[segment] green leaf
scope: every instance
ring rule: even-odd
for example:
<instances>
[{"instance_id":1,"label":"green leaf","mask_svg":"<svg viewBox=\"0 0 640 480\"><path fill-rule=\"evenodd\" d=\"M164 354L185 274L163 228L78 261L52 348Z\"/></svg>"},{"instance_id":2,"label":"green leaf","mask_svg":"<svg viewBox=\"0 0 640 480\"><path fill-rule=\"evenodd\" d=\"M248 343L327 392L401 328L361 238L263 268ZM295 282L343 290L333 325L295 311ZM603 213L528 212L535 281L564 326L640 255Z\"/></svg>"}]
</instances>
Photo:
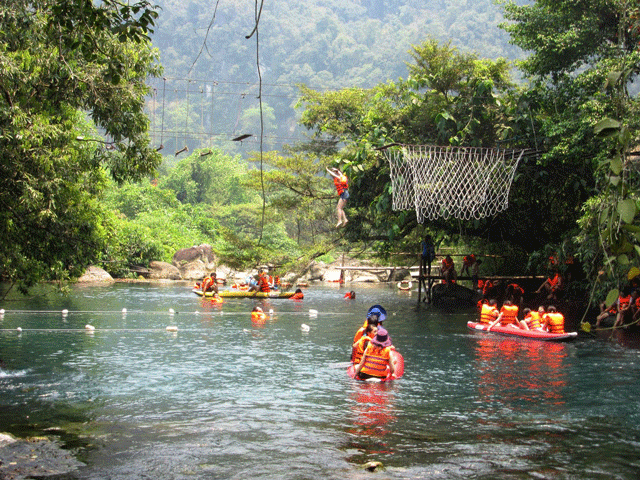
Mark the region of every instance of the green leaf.
<instances>
[{"instance_id":1,"label":"green leaf","mask_svg":"<svg viewBox=\"0 0 640 480\"><path fill-rule=\"evenodd\" d=\"M637 212L635 201L631 199L626 199L619 202L618 201L617 210L621 218L625 223L630 224L634 221L635 216Z\"/></svg>"},{"instance_id":2,"label":"green leaf","mask_svg":"<svg viewBox=\"0 0 640 480\"><path fill-rule=\"evenodd\" d=\"M605 302L607 306L608 306L612 304L616 301L619 296L619 290L617 289L611 289L607 295Z\"/></svg>"},{"instance_id":3,"label":"green leaf","mask_svg":"<svg viewBox=\"0 0 640 480\"><path fill-rule=\"evenodd\" d=\"M628 257L626 254L622 254L618 256L617 259L618 264L622 265L623 266L629 265L630 262Z\"/></svg>"},{"instance_id":4,"label":"green leaf","mask_svg":"<svg viewBox=\"0 0 640 480\"><path fill-rule=\"evenodd\" d=\"M612 130L618 130L620 127L620 122L610 118L605 118L597 123L594 128L594 132L598 135L602 133L607 134L607 131Z\"/></svg>"},{"instance_id":5,"label":"green leaf","mask_svg":"<svg viewBox=\"0 0 640 480\"><path fill-rule=\"evenodd\" d=\"M622 170L622 161L620 157L616 155L616 157L611 159L610 162L610 168L612 172L616 175L620 174Z\"/></svg>"}]
</instances>

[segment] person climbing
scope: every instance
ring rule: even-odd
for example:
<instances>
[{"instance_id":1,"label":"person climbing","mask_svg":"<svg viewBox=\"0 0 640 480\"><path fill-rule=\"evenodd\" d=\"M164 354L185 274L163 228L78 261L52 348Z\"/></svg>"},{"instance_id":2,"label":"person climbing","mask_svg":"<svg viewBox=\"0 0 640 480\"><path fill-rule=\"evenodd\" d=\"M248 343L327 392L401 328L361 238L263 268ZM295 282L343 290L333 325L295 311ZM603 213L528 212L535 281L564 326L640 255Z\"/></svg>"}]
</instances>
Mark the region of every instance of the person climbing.
<instances>
[{"instance_id":1,"label":"person climbing","mask_svg":"<svg viewBox=\"0 0 640 480\"><path fill-rule=\"evenodd\" d=\"M344 226L349 222L344 211L347 201L350 197L348 189L348 177L339 169L326 167L329 174L333 176L334 183L336 187L339 198L337 205L337 209L338 223L336 224L336 228Z\"/></svg>"}]
</instances>

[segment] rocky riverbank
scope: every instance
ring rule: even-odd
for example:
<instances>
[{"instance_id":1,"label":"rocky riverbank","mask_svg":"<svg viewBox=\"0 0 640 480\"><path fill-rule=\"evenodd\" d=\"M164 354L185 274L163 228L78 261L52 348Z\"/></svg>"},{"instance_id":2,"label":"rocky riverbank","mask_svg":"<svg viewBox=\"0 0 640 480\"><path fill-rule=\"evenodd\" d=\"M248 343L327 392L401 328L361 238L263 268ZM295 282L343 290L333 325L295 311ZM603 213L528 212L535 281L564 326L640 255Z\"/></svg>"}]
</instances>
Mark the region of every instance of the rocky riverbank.
<instances>
[{"instance_id":1,"label":"rocky riverbank","mask_svg":"<svg viewBox=\"0 0 640 480\"><path fill-rule=\"evenodd\" d=\"M256 275L259 270L271 269L270 265L262 265L250 270L239 271L219 263L210 246L205 244L176 251L171 262L152 261L148 266L137 266L133 271L137 276L137 280L146 281L198 281L215 271L219 280L229 284L245 281L249 276ZM411 278L409 267L392 270L383 265L377 265L370 261L347 258L343 258L338 261L329 264L318 261L313 261L301 272L288 272L280 275L281 281L292 284L315 281L338 282L342 279L345 283L358 282L378 283L390 281L394 282ZM120 281L98 266L90 266L77 282L109 282ZM354 267L350 271L347 267Z\"/></svg>"}]
</instances>

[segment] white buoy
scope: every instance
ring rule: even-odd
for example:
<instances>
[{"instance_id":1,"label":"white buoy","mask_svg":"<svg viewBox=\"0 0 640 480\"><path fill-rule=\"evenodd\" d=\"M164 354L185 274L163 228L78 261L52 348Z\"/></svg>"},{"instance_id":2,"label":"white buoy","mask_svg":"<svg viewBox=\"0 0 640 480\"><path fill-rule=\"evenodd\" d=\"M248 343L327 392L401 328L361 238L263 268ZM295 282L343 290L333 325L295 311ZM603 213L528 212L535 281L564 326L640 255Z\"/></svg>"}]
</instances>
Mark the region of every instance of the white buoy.
<instances>
[{"instance_id":1,"label":"white buoy","mask_svg":"<svg viewBox=\"0 0 640 480\"><path fill-rule=\"evenodd\" d=\"M127 309L125 308L123 308L122 311L123 314L126 314L127 313Z\"/></svg>"},{"instance_id":2,"label":"white buoy","mask_svg":"<svg viewBox=\"0 0 640 480\"><path fill-rule=\"evenodd\" d=\"M304 332L309 332L310 330L310 326L306 324L301 324L301 330Z\"/></svg>"},{"instance_id":3,"label":"white buoy","mask_svg":"<svg viewBox=\"0 0 640 480\"><path fill-rule=\"evenodd\" d=\"M94 331L95 329L95 327L89 324L85 325L85 330L90 331Z\"/></svg>"},{"instance_id":4,"label":"white buoy","mask_svg":"<svg viewBox=\"0 0 640 480\"><path fill-rule=\"evenodd\" d=\"M21 333L22 332L22 328L21 327L17 327L17 329L16 329L18 333Z\"/></svg>"},{"instance_id":5,"label":"white buoy","mask_svg":"<svg viewBox=\"0 0 640 480\"><path fill-rule=\"evenodd\" d=\"M176 326L167 326L166 329L166 331L171 332L176 332L178 331L178 327Z\"/></svg>"},{"instance_id":6,"label":"white buoy","mask_svg":"<svg viewBox=\"0 0 640 480\"><path fill-rule=\"evenodd\" d=\"M5 311L4 309L0 309L0 315L4 315Z\"/></svg>"},{"instance_id":7,"label":"white buoy","mask_svg":"<svg viewBox=\"0 0 640 480\"><path fill-rule=\"evenodd\" d=\"M274 314L274 310L273 309L269 309L269 315L273 315Z\"/></svg>"},{"instance_id":8,"label":"white buoy","mask_svg":"<svg viewBox=\"0 0 640 480\"><path fill-rule=\"evenodd\" d=\"M63 316L67 316L69 312L68 311L67 309L63 309L61 313L62 313Z\"/></svg>"},{"instance_id":9,"label":"white buoy","mask_svg":"<svg viewBox=\"0 0 640 480\"><path fill-rule=\"evenodd\" d=\"M194 313L196 314L194 315L199 315L200 313L200 312L196 310Z\"/></svg>"},{"instance_id":10,"label":"white buoy","mask_svg":"<svg viewBox=\"0 0 640 480\"><path fill-rule=\"evenodd\" d=\"M169 314L172 315L176 314L175 313L174 309L172 308L169 309Z\"/></svg>"},{"instance_id":11,"label":"white buoy","mask_svg":"<svg viewBox=\"0 0 640 480\"><path fill-rule=\"evenodd\" d=\"M314 309L310 309L309 311L309 315L310 317L314 317L318 315L318 311Z\"/></svg>"}]
</instances>

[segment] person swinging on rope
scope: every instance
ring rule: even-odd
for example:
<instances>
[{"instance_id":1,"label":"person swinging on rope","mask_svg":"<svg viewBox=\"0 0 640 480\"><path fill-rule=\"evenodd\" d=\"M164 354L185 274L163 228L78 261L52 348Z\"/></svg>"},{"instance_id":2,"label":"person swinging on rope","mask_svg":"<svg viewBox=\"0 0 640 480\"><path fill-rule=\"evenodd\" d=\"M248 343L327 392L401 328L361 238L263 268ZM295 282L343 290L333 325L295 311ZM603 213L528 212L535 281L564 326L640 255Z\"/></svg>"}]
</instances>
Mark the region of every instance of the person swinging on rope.
<instances>
[{"instance_id":1,"label":"person swinging on rope","mask_svg":"<svg viewBox=\"0 0 640 480\"><path fill-rule=\"evenodd\" d=\"M336 187L339 198L337 205L338 224L336 224L336 228L344 226L349 222L344 212L344 208L349 198L348 183L348 178L340 169L326 167L329 174L333 176L334 183Z\"/></svg>"}]
</instances>

